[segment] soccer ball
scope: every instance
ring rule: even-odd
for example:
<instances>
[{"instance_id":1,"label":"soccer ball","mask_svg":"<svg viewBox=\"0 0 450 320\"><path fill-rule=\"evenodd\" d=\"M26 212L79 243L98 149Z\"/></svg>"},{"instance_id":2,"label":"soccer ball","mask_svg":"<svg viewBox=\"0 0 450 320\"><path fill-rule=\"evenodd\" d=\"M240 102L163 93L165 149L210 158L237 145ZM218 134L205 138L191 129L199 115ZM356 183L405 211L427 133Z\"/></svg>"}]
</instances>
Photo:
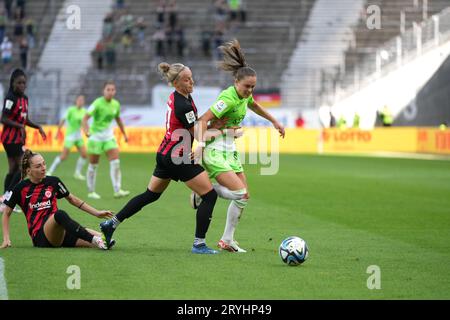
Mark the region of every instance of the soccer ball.
<instances>
[{"instance_id":1,"label":"soccer ball","mask_svg":"<svg viewBox=\"0 0 450 320\"><path fill-rule=\"evenodd\" d=\"M309 250L307 245L305 241L300 238L295 236L291 236L283 240L279 248L279 254L283 262L291 266L295 266L303 263L307 259Z\"/></svg>"}]
</instances>

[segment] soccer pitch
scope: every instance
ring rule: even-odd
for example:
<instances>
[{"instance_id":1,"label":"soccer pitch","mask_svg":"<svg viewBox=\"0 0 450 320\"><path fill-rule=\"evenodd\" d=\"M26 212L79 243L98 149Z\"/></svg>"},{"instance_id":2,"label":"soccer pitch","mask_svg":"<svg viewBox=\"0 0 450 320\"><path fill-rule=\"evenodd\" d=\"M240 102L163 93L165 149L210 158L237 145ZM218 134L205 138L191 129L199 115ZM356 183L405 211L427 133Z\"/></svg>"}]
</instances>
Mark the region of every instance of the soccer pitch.
<instances>
[{"instance_id":1,"label":"soccer pitch","mask_svg":"<svg viewBox=\"0 0 450 320\"><path fill-rule=\"evenodd\" d=\"M9 299L281 299L286 300L309 299L450 299L450 162L441 160L417 160L338 156L280 155L279 173L263 177L257 165L245 165L251 198L236 232L236 238L249 253L243 254L194 255L190 253L195 225L195 211L189 207L189 191L183 183L172 183L159 201L146 207L132 218L122 223L114 236L118 244L110 251L87 249L38 249L32 247L23 214L13 214L11 222L12 248L0 251L5 267L5 276ZM116 212L131 198L114 200L109 174L109 165L105 157L101 158L97 181L97 192L103 196L101 200L88 200L85 184L71 178L78 155L72 153L69 160L61 164L56 173L73 193L97 208L110 209ZM154 168L155 154L120 154L124 188L131 191L133 195L144 191ZM302 265L293 268L283 264L278 254L278 247L282 240L293 234L306 240L310 249L309 259ZM223 231L228 201L219 198L207 238L208 245L215 246ZM60 206L82 225L98 230L99 220L72 207L64 200L59 200ZM69 289L71 265L78 267L80 272L80 289ZM0 178L4 178L7 162L3 157L0 169ZM44 153L48 165L57 153Z\"/></svg>"}]
</instances>

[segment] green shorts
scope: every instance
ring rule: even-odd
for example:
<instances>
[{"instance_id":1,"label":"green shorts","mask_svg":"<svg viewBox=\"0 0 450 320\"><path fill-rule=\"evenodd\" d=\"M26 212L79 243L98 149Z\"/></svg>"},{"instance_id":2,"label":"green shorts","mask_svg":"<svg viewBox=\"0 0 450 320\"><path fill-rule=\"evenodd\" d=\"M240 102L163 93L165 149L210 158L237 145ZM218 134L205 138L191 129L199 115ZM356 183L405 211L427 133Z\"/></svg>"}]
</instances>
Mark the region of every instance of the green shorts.
<instances>
[{"instance_id":1,"label":"green shorts","mask_svg":"<svg viewBox=\"0 0 450 320\"><path fill-rule=\"evenodd\" d=\"M117 142L116 142L115 138L105 141L96 141L88 139L87 146L87 153L89 154L100 155L112 149L114 149L118 148Z\"/></svg>"},{"instance_id":2,"label":"green shorts","mask_svg":"<svg viewBox=\"0 0 450 320\"><path fill-rule=\"evenodd\" d=\"M232 151L230 152L213 149L205 149L204 155L202 164L207 171L210 178L211 179L215 178L221 173L230 171L234 171L235 173L239 173L244 171L240 160L240 155L238 151Z\"/></svg>"},{"instance_id":3,"label":"green shorts","mask_svg":"<svg viewBox=\"0 0 450 320\"><path fill-rule=\"evenodd\" d=\"M70 149L74 146L80 148L85 145L83 139L74 140L70 140L66 139L64 142L64 148Z\"/></svg>"}]
</instances>

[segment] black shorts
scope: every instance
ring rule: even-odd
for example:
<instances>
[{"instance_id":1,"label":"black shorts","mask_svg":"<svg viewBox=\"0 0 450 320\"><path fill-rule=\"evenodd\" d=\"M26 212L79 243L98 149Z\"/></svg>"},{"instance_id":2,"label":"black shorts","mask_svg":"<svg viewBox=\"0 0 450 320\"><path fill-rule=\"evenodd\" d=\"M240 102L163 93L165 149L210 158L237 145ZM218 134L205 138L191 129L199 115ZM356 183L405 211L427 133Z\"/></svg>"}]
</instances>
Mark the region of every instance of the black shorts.
<instances>
[{"instance_id":1,"label":"black shorts","mask_svg":"<svg viewBox=\"0 0 450 320\"><path fill-rule=\"evenodd\" d=\"M204 171L204 168L201 166L192 162L188 163L175 164L172 160L169 152L165 155L160 154L162 153L157 153L156 158L156 165L155 169L153 173L154 176L163 179L171 179L175 181L182 180L180 181L184 182L188 181L195 177Z\"/></svg>"},{"instance_id":2,"label":"black shorts","mask_svg":"<svg viewBox=\"0 0 450 320\"><path fill-rule=\"evenodd\" d=\"M24 145L22 144L3 144L6 154L8 158L13 158L20 157L24 154L24 150L23 149Z\"/></svg>"},{"instance_id":3,"label":"black shorts","mask_svg":"<svg viewBox=\"0 0 450 320\"><path fill-rule=\"evenodd\" d=\"M42 227L37 233L35 237L32 240L34 247L49 248L53 248L54 246L50 243L46 237L44 232L44 228ZM61 247L75 247L78 239L76 236L74 236L66 231L64 239L61 245Z\"/></svg>"}]
</instances>

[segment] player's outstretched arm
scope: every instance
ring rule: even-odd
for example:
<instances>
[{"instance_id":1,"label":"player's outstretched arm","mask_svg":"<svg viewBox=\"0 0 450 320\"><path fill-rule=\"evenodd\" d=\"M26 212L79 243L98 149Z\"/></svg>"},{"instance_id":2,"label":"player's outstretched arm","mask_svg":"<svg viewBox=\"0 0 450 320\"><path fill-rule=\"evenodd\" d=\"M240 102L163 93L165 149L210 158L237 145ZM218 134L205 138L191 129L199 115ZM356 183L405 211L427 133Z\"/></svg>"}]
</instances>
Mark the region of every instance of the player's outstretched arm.
<instances>
[{"instance_id":1,"label":"player's outstretched arm","mask_svg":"<svg viewBox=\"0 0 450 320\"><path fill-rule=\"evenodd\" d=\"M6 206L3 212L2 219L3 240L3 241L0 247L0 249L11 247L11 243L9 233L9 223L11 214L13 209L8 206Z\"/></svg>"},{"instance_id":2,"label":"player's outstretched arm","mask_svg":"<svg viewBox=\"0 0 450 320\"><path fill-rule=\"evenodd\" d=\"M285 130L284 126L277 121L273 116L258 104L259 103L254 102L253 105L249 105L249 108L254 112L272 123L275 129L277 129L280 134L280 136L284 138L285 134Z\"/></svg>"},{"instance_id":3,"label":"player's outstretched arm","mask_svg":"<svg viewBox=\"0 0 450 320\"><path fill-rule=\"evenodd\" d=\"M28 126L39 130L39 132L44 140L46 140L46 134L41 125L37 124L33 122L29 119L28 115L27 114L26 125Z\"/></svg>"},{"instance_id":4,"label":"player's outstretched arm","mask_svg":"<svg viewBox=\"0 0 450 320\"><path fill-rule=\"evenodd\" d=\"M90 136L88 121L90 117L90 115L89 114L85 114L85 115L82 120L82 129L85 135L88 137Z\"/></svg>"},{"instance_id":5,"label":"player's outstretched arm","mask_svg":"<svg viewBox=\"0 0 450 320\"><path fill-rule=\"evenodd\" d=\"M111 211L107 210L98 210L88 204L84 201L72 194L69 194L66 198L67 201L72 205L98 218L111 218L113 217L113 213Z\"/></svg>"}]
</instances>

